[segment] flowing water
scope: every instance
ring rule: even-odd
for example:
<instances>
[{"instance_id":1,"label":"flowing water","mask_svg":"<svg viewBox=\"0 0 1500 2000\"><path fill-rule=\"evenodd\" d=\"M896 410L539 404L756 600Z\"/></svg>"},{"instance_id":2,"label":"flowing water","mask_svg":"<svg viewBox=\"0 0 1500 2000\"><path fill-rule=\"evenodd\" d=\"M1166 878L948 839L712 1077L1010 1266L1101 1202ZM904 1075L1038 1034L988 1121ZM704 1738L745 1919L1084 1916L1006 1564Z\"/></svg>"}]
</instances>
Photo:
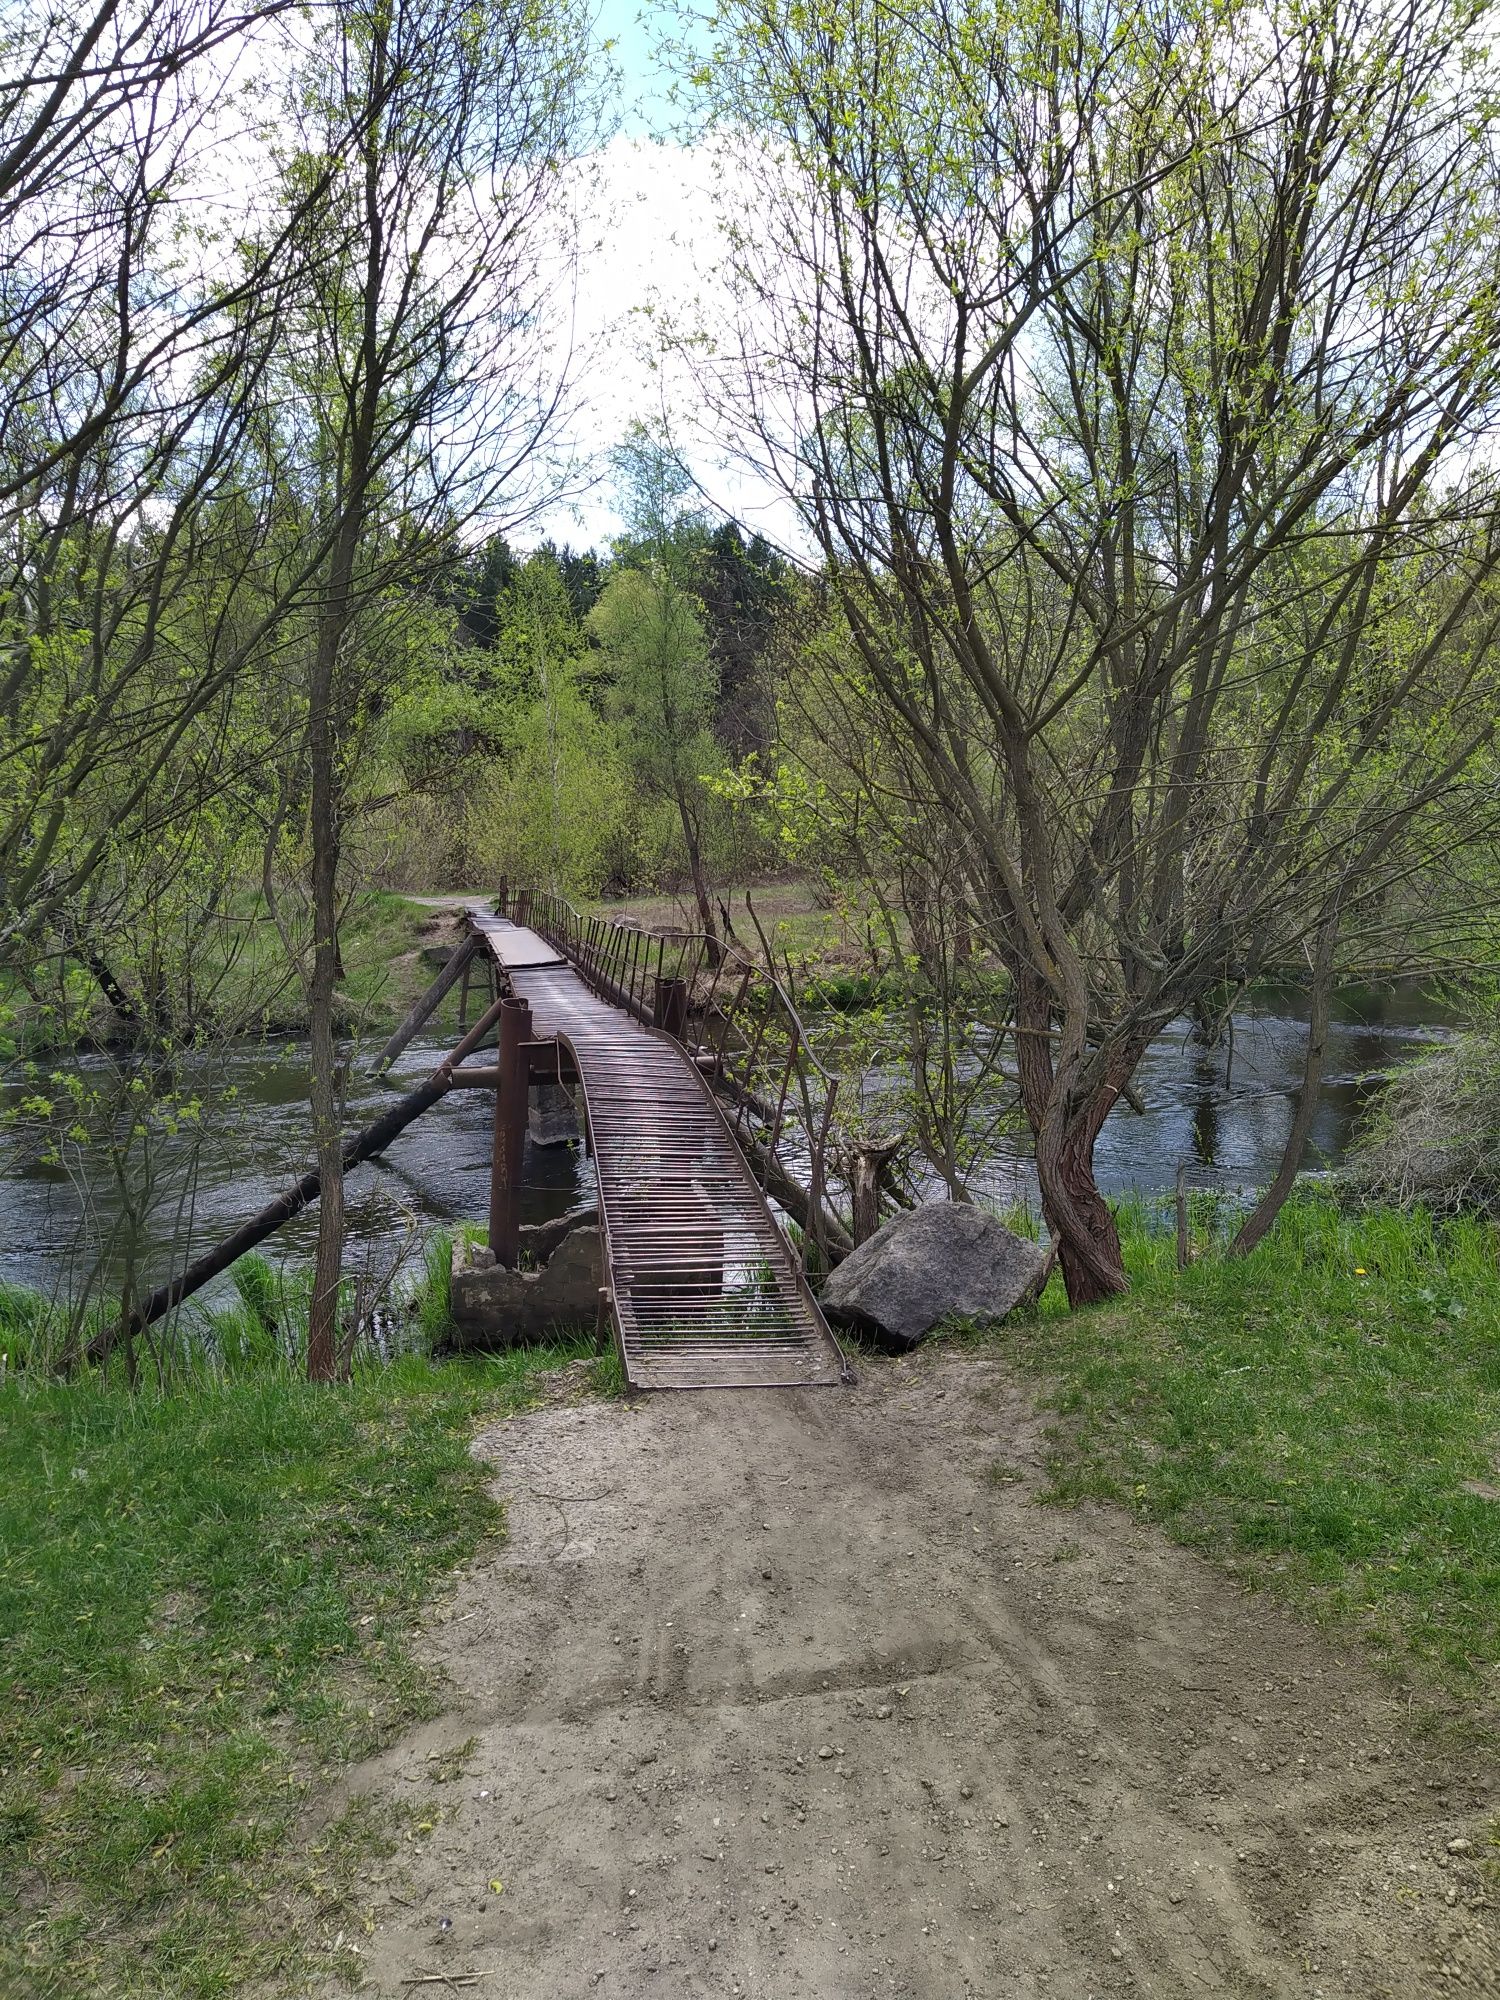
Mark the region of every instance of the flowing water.
<instances>
[{"instance_id":1,"label":"flowing water","mask_svg":"<svg viewBox=\"0 0 1500 2000\"><path fill-rule=\"evenodd\" d=\"M145 1265L148 1284L221 1239L311 1166L304 1048L282 1044L272 1050L247 1045L198 1068L187 1058L177 1073L179 1091L201 1090L213 1115L157 1143ZM347 1182L349 1268L354 1275L417 1260L434 1230L488 1214L493 1096L483 1089L453 1091L407 1128L383 1158L356 1169ZM0 1279L68 1294L100 1268L105 1284L118 1280L122 1268L121 1199L103 1156L82 1148L61 1166L42 1165L22 1132L0 1130ZM592 1170L578 1145L528 1146L522 1220L535 1223L562 1212L592 1187ZM412 1043L381 1085L350 1075L348 1128L372 1121L395 1097L421 1083L453 1045L450 1038ZM263 1248L284 1261L311 1260L318 1215L314 1205L285 1225ZM109 1059L84 1056L70 1064L87 1082L104 1078Z\"/></svg>"},{"instance_id":2,"label":"flowing water","mask_svg":"<svg viewBox=\"0 0 1500 2000\"><path fill-rule=\"evenodd\" d=\"M1194 1043L1187 1022L1175 1023L1150 1050L1135 1080L1145 1115L1120 1105L1106 1123L1095 1156L1100 1183L1109 1194L1166 1192L1185 1163L1191 1186L1237 1193L1263 1185L1275 1171L1295 1103L1305 1044L1305 1001L1294 989L1260 989L1235 1016L1232 1039L1211 1050ZM202 1126L159 1141L154 1157L155 1186L145 1230L147 1278L152 1281L225 1235L309 1166L303 1049L247 1047L220 1057L198 1078L186 1062L178 1082L201 1090L214 1109ZM487 1091L452 1092L404 1133L383 1160L363 1166L349 1180L350 1269L378 1271L416 1258L433 1230L487 1213L492 1099ZM82 1148L62 1166L43 1166L20 1128L0 1130L0 1279L69 1293L100 1271L106 1283L118 1280L122 1255L119 1194L102 1153ZM1418 985L1346 989L1337 1006L1308 1166L1336 1166L1373 1081L1451 1030L1454 1018ZM523 1220L540 1221L575 1203L592 1188L592 1172L580 1147L527 1145ZM450 1044L436 1040L411 1045L385 1085L352 1080L348 1123L357 1127L430 1072ZM1024 1137L1005 1131L996 1136L978 1186L1004 1206L1032 1198L1034 1183ZM270 1253L292 1261L311 1255L317 1211L310 1208L271 1239ZM85 1083L105 1077L107 1059L83 1057L69 1063Z\"/></svg>"},{"instance_id":3,"label":"flowing water","mask_svg":"<svg viewBox=\"0 0 1500 2000\"><path fill-rule=\"evenodd\" d=\"M1098 1185L1110 1196L1163 1194L1172 1189L1183 1166L1188 1186L1241 1197L1268 1184L1278 1168L1298 1097L1306 1048L1306 995L1292 987L1261 987L1234 1014L1231 1033L1214 1049L1201 1045L1186 1018L1175 1021L1152 1046L1132 1080L1144 1112L1120 1102L1107 1120L1095 1147ZM1350 986L1335 999L1318 1110L1303 1168L1328 1170L1342 1161L1363 1106L1385 1075L1454 1031L1456 1017L1417 982L1385 986ZM1002 1206L1034 1201L1035 1185L1028 1136L1012 1132L999 1135L977 1184Z\"/></svg>"}]
</instances>

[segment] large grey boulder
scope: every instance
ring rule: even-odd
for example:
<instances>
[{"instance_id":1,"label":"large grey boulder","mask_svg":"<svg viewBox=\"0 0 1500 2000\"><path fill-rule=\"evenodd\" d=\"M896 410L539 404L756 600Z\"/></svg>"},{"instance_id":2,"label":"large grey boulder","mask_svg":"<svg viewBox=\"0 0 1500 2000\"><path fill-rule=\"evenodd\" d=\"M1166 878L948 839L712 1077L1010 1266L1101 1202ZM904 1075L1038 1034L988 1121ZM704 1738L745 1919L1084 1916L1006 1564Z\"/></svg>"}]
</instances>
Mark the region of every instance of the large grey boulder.
<instances>
[{"instance_id":1,"label":"large grey boulder","mask_svg":"<svg viewBox=\"0 0 1500 2000\"><path fill-rule=\"evenodd\" d=\"M1047 1257L1041 1246L1015 1235L990 1214L975 1206L944 1201L920 1206L889 1221L838 1265L823 1289L820 1302L827 1315L874 1337L890 1351L908 1351L944 1318L961 1317L979 1321L999 1321L1037 1285Z\"/></svg>"}]
</instances>

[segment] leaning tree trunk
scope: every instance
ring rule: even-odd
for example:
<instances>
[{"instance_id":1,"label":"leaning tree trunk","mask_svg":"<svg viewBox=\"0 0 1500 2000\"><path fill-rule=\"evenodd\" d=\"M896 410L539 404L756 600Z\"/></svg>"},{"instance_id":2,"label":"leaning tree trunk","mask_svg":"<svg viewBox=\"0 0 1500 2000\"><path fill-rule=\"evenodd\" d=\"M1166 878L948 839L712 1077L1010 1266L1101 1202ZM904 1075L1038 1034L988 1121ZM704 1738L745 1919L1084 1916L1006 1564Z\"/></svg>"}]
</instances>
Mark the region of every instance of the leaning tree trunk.
<instances>
[{"instance_id":1,"label":"leaning tree trunk","mask_svg":"<svg viewBox=\"0 0 1500 2000\"><path fill-rule=\"evenodd\" d=\"M1136 1066L1129 1051L1120 1051L1100 1082L1080 1098L1075 1095L1076 1062L1060 1068L1054 1063L1050 996L1042 981L1024 972L1017 980L1017 1064L1022 1102L1032 1129L1036 1169L1044 1215L1072 1307L1099 1302L1129 1289L1115 1216L1094 1181L1093 1151L1100 1129Z\"/></svg>"},{"instance_id":2,"label":"leaning tree trunk","mask_svg":"<svg viewBox=\"0 0 1500 2000\"><path fill-rule=\"evenodd\" d=\"M309 1095L320 1200L312 1296L309 1310L306 1370L309 1381L333 1381L337 1364L337 1320L344 1245L344 1191L342 1161L342 1101L334 1027L335 999L339 970L337 887L338 837L338 774L333 722L334 691L349 580L348 569L332 578L332 605L320 623L315 646L309 720L311 887L313 926L313 962L309 986L310 1066ZM351 563L342 539L333 557L336 569Z\"/></svg>"}]
</instances>

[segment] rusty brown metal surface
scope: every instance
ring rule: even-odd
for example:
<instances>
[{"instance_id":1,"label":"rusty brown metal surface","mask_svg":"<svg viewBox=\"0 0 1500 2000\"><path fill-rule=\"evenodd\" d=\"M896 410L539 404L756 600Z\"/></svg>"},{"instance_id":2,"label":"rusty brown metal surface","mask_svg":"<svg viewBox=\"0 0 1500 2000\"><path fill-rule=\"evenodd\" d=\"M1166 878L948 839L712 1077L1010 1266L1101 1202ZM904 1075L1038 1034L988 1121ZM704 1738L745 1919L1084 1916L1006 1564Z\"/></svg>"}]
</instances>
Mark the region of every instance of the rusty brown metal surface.
<instances>
[{"instance_id":1,"label":"rusty brown metal surface","mask_svg":"<svg viewBox=\"0 0 1500 2000\"><path fill-rule=\"evenodd\" d=\"M498 1025L497 1082L494 1107L492 1150L492 1177L489 1219L489 1245L499 1265L514 1269L519 1262L521 1185L528 1110L529 1062L525 1049L535 1030L525 998L511 997L503 1002Z\"/></svg>"},{"instance_id":2,"label":"rusty brown metal surface","mask_svg":"<svg viewBox=\"0 0 1500 2000\"><path fill-rule=\"evenodd\" d=\"M657 1006L657 979L679 977L660 940L643 932L616 942L596 933L592 984L569 962L538 963L529 945L517 948L511 922L475 908L468 916L517 996L529 1004L534 1034L555 1037L567 1047L579 1077L596 1166L608 1277L609 1304L628 1381L638 1388L829 1385L847 1377L847 1367L806 1283L804 1273L703 1074L702 1054L648 1023Z\"/></svg>"}]
</instances>

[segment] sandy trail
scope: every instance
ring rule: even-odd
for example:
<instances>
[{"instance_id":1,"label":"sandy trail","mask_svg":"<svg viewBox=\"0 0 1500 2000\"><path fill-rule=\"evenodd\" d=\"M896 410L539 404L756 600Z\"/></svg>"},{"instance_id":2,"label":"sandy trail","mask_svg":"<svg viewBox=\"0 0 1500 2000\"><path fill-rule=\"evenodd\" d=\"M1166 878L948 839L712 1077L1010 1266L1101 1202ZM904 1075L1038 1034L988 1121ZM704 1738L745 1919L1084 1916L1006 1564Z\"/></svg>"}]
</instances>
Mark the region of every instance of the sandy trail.
<instances>
[{"instance_id":1,"label":"sandy trail","mask_svg":"<svg viewBox=\"0 0 1500 2000\"><path fill-rule=\"evenodd\" d=\"M524 2000L646 1995L940 1999L950 1996L1326 1996L1343 2000L1500 1991L1500 1920L1478 1860L1490 1792L1480 1771L1439 1763L1412 1743L1397 1697L1304 1625L1112 1511L1042 1508L1038 1419L999 1363L936 1351L899 1364L866 1364L855 1390L663 1396L632 1406L586 1400L539 1409L481 1439L509 1508L509 1540L464 1574L425 1642L455 1683L453 1710L355 1774L352 1789L443 1806L433 1831L365 1885L377 1927L362 1943L366 1990L394 1996L458 1991ZM434 1783L442 1759L473 1738L459 1780ZM459 1987L409 1983L432 1973L481 1975Z\"/></svg>"}]
</instances>

